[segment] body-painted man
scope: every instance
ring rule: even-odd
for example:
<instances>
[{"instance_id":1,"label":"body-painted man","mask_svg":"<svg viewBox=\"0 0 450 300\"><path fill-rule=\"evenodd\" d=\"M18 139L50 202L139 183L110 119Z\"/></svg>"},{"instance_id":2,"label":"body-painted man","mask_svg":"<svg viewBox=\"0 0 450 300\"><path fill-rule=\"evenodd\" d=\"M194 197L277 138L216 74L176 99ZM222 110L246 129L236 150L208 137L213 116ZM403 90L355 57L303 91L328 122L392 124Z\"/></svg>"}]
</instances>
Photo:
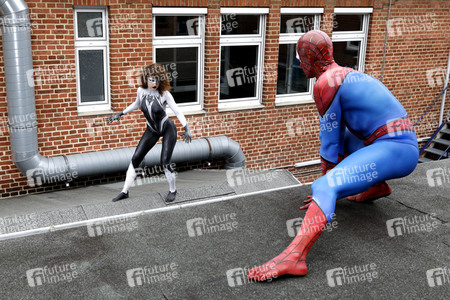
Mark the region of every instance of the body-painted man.
<instances>
[{"instance_id":1,"label":"body-painted man","mask_svg":"<svg viewBox=\"0 0 450 300\"><path fill-rule=\"evenodd\" d=\"M404 177L411 173L417 165L418 157L418 148L416 135L405 110L399 102L381 82L366 74L339 65L334 62L331 39L323 32L315 30L304 34L297 43L297 52L302 69L308 78L316 78L313 95L319 114L321 128L327 128L320 131L322 171L323 176L314 181L311 187L313 193L304 206L307 210L300 229L293 241L282 253L261 266L250 270L248 277L255 280L264 280L285 274L300 275L307 275L306 254L334 215L336 199L361 193L360 195L347 199L360 202L369 201L391 194L391 190L385 181L389 179Z\"/></svg>"}]
</instances>

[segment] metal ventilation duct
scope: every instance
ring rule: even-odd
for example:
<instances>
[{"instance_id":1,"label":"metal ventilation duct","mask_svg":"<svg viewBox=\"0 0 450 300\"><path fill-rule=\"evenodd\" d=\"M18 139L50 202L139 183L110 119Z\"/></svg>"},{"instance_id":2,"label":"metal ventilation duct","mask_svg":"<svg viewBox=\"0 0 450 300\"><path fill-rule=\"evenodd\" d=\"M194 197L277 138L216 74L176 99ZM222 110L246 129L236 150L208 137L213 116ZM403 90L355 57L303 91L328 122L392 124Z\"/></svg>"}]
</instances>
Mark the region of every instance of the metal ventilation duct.
<instances>
[{"instance_id":1,"label":"metal ventilation duct","mask_svg":"<svg viewBox=\"0 0 450 300\"><path fill-rule=\"evenodd\" d=\"M33 70L29 14L27 6L23 0L0 0L0 16L3 21L1 25L8 112L12 160L32 184L37 179L45 182L66 181L71 180L74 174L78 177L97 175L123 171L127 169L135 148L130 148L70 155L64 155L53 157L43 157L38 151L36 106L35 108L34 87L28 83L27 71ZM193 140L189 145L178 141L171 160L175 163L216 159L226 159L225 168L242 168L245 164L245 157L238 143L224 136ZM160 165L161 144L154 147L147 155L144 160L144 166Z\"/></svg>"}]
</instances>

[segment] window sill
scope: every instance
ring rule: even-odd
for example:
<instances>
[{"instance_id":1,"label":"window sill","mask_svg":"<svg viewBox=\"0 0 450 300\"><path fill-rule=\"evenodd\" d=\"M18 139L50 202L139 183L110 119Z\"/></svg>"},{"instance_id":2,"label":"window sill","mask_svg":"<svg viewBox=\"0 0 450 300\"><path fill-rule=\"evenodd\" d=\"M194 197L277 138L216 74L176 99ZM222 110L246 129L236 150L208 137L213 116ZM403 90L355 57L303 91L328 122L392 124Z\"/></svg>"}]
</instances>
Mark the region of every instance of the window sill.
<instances>
[{"instance_id":1,"label":"window sill","mask_svg":"<svg viewBox=\"0 0 450 300\"><path fill-rule=\"evenodd\" d=\"M319 158L318 160L314 160L298 163L296 163L294 164L295 168L307 167L310 166L317 165L321 164L321 160Z\"/></svg>"},{"instance_id":2,"label":"window sill","mask_svg":"<svg viewBox=\"0 0 450 300\"><path fill-rule=\"evenodd\" d=\"M265 105L260 104L250 105L244 106L246 105L240 106L221 107L219 103L219 107L218 111L221 112L235 111L246 110L257 109L261 109L265 108Z\"/></svg>"},{"instance_id":3,"label":"window sill","mask_svg":"<svg viewBox=\"0 0 450 300\"><path fill-rule=\"evenodd\" d=\"M312 100L302 100L298 101L298 100L296 101L276 101L275 104L276 107L288 106L297 105L314 104L316 103Z\"/></svg>"},{"instance_id":4,"label":"window sill","mask_svg":"<svg viewBox=\"0 0 450 300\"><path fill-rule=\"evenodd\" d=\"M184 116L197 115L202 115L206 114L206 111L204 110L188 110L186 111L182 111L182 112ZM170 117L174 117L176 116L168 107L167 111L167 115Z\"/></svg>"},{"instance_id":5,"label":"window sill","mask_svg":"<svg viewBox=\"0 0 450 300\"><path fill-rule=\"evenodd\" d=\"M112 110L101 110L97 111L92 111L78 112L78 116L80 117L87 116L106 115L112 114L115 112Z\"/></svg>"},{"instance_id":6,"label":"window sill","mask_svg":"<svg viewBox=\"0 0 450 300\"><path fill-rule=\"evenodd\" d=\"M307 104L314 104L315 102L311 94L294 94L292 95L280 95L276 96L275 103L275 107L282 106L298 105Z\"/></svg>"}]
</instances>

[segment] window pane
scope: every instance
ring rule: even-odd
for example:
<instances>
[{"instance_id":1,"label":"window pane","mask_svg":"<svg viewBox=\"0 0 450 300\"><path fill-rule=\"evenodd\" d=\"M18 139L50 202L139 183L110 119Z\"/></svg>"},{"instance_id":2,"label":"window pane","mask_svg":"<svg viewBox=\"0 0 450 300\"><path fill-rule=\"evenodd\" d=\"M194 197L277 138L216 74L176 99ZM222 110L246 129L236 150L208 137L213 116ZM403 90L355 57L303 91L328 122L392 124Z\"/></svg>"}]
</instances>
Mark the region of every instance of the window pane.
<instances>
[{"instance_id":1,"label":"window pane","mask_svg":"<svg viewBox=\"0 0 450 300\"><path fill-rule=\"evenodd\" d=\"M177 104L179 103L197 102L198 76L198 47L193 47L189 48L156 48L156 61L164 67L168 75L172 88L171 92Z\"/></svg>"},{"instance_id":2,"label":"window pane","mask_svg":"<svg viewBox=\"0 0 450 300\"><path fill-rule=\"evenodd\" d=\"M314 15L298 15L286 14L282 14L281 17L280 29L280 33L304 33L314 29Z\"/></svg>"},{"instance_id":3,"label":"window pane","mask_svg":"<svg viewBox=\"0 0 450 300\"><path fill-rule=\"evenodd\" d=\"M258 58L258 48L257 44L252 46L221 46L220 89L220 100L254 97L256 97Z\"/></svg>"},{"instance_id":4,"label":"window pane","mask_svg":"<svg viewBox=\"0 0 450 300\"><path fill-rule=\"evenodd\" d=\"M362 15L353 15L335 14L335 22L335 27L334 31L361 31L362 29Z\"/></svg>"},{"instance_id":5,"label":"window pane","mask_svg":"<svg viewBox=\"0 0 450 300\"><path fill-rule=\"evenodd\" d=\"M221 35L248 34L259 34L260 19L260 15L247 15L225 14L221 14Z\"/></svg>"},{"instance_id":6,"label":"window pane","mask_svg":"<svg viewBox=\"0 0 450 300\"><path fill-rule=\"evenodd\" d=\"M77 12L77 23L78 37L83 38L98 37L103 38L103 27L102 12Z\"/></svg>"},{"instance_id":7,"label":"window pane","mask_svg":"<svg viewBox=\"0 0 450 300\"><path fill-rule=\"evenodd\" d=\"M334 58L337 63L342 66L345 66L357 69L358 64L359 60L359 56L361 43L360 41L348 41L346 42L333 42L333 48Z\"/></svg>"},{"instance_id":8,"label":"window pane","mask_svg":"<svg viewBox=\"0 0 450 300\"><path fill-rule=\"evenodd\" d=\"M176 36L199 35L199 24L200 24L198 16L155 16L156 22L156 36Z\"/></svg>"},{"instance_id":9,"label":"window pane","mask_svg":"<svg viewBox=\"0 0 450 300\"><path fill-rule=\"evenodd\" d=\"M308 86L309 82L300 66L300 62L296 57L296 44L281 44L279 47L278 74L277 89L277 94L290 94L297 93L308 92Z\"/></svg>"},{"instance_id":10,"label":"window pane","mask_svg":"<svg viewBox=\"0 0 450 300\"><path fill-rule=\"evenodd\" d=\"M82 103L87 102L105 101L104 70L104 56L103 50L79 50L79 62L81 101Z\"/></svg>"}]
</instances>

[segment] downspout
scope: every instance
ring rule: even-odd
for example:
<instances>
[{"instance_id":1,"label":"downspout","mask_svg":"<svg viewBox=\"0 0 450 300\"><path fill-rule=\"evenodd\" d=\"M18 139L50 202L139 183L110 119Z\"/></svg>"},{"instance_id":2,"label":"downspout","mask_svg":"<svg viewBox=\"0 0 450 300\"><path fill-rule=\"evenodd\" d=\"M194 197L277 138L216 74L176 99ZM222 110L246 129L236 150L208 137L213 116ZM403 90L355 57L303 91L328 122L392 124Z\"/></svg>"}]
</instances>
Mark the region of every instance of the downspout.
<instances>
[{"instance_id":1,"label":"downspout","mask_svg":"<svg viewBox=\"0 0 450 300\"><path fill-rule=\"evenodd\" d=\"M387 47L388 33L390 16L391 8L391 0L389 0L389 4L386 22L386 26L384 42L383 51L382 65L381 72L380 81L383 82L384 73L385 69L385 64Z\"/></svg>"},{"instance_id":2,"label":"downspout","mask_svg":"<svg viewBox=\"0 0 450 300\"><path fill-rule=\"evenodd\" d=\"M37 120L34 93L34 87L28 83L27 71L33 70L29 13L27 5L23 0L0 0L0 16L3 22L1 26L8 113L12 160L33 185L36 179L44 182L69 181L73 178L97 175L123 171L127 169L135 148L129 148L54 157L43 157L38 150ZM225 168L232 168L245 167L245 157L238 143L224 136L193 140L189 145L178 141L171 160L175 163L216 159L226 159ZM143 165L148 166L160 165L161 145L156 145L146 156Z\"/></svg>"},{"instance_id":3,"label":"downspout","mask_svg":"<svg viewBox=\"0 0 450 300\"><path fill-rule=\"evenodd\" d=\"M445 106L446 94L447 91L445 91L442 97L441 108L440 113L439 124L440 126L443 122L443 118ZM446 73L444 81L444 88L447 87L448 83L449 83L450 67L450 48L449 51L448 61ZM447 118L446 121L449 121Z\"/></svg>"}]
</instances>

